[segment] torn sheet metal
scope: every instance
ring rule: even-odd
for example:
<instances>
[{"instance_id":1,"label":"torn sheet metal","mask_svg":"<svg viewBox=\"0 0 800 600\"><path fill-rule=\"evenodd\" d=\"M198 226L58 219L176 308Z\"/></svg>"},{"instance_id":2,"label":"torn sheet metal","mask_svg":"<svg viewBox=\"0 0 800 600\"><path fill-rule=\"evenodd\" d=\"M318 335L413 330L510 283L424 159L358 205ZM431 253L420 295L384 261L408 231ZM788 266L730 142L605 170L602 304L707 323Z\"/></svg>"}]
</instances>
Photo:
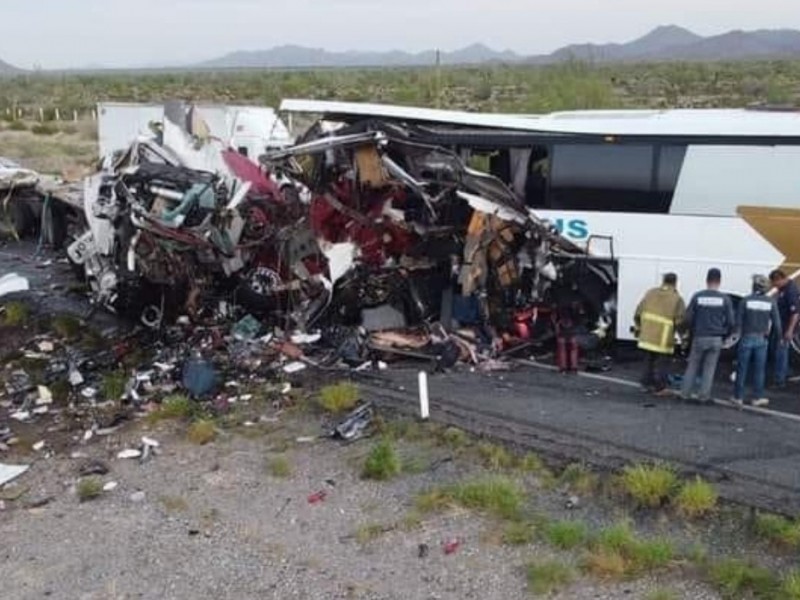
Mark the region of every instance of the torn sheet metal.
<instances>
[{"instance_id":1,"label":"torn sheet metal","mask_svg":"<svg viewBox=\"0 0 800 600\"><path fill-rule=\"evenodd\" d=\"M0 463L0 487L10 482L25 473L30 467L26 465L11 465Z\"/></svg>"},{"instance_id":2,"label":"torn sheet metal","mask_svg":"<svg viewBox=\"0 0 800 600\"><path fill-rule=\"evenodd\" d=\"M10 273L0 277L0 297L4 296L8 294L26 291L30 289L29 280L15 273Z\"/></svg>"}]
</instances>

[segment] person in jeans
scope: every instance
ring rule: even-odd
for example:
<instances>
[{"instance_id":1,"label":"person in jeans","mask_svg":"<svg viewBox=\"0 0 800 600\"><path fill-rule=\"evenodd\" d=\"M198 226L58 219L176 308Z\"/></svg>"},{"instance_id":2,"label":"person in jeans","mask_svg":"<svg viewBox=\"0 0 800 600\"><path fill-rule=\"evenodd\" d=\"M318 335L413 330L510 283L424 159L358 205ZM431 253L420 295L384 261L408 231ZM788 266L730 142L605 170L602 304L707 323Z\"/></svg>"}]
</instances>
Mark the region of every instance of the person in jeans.
<instances>
[{"instance_id":1,"label":"person in jeans","mask_svg":"<svg viewBox=\"0 0 800 600\"><path fill-rule=\"evenodd\" d=\"M766 406L770 401L764 397L764 385L770 333L773 329L781 332L781 319L776 301L767 295L770 288L770 282L765 276L755 276L753 282L753 293L742 300L738 308L737 323L737 331L740 336L738 348L734 401L739 406L743 405L745 387L752 366L753 380L754 406Z\"/></svg>"},{"instance_id":2,"label":"person in jeans","mask_svg":"<svg viewBox=\"0 0 800 600\"><path fill-rule=\"evenodd\" d=\"M784 387L787 381L789 369L789 348L800 318L800 291L796 283L780 270L775 270L770 275L770 281L777 290L777 304L780 315L782 327L775 330L777 337L774 350L774 384L778 387Z\"/></svg>"},{"instance_id":3,"label":"person in jeans","mask_svg":"<svg viewBox=\"0 0 800 600\"><path fill-rule=\"evenodd\" d=\"M649 290L641 300L635 312L634 323L638 346L645 354L646 363L641 383L644 389L659 396L669 394L666 370L664 364L674 353L675 335L678 329L682 327L685 317L685 304L677 289L677 275L668 272L663 278L661 286Z\"/></svg>"},{"instance_id":4,"label":"person in jeans","mask_svg":"<svg viewBox=\"0 0 800 600\"><path fill-rule=\"evenodd\" d=\"M719 269L713 268L708 271L706 280L707 289L698 292L692 297L686 312L686 326L691 335L692 340L688 363L682 383L681 396L685 401L692 398L698 376L701 380L698 399L701 404L710 403L713 383L724 339L732 333L735 327L735 318L732 301L728 295L719 291L721 283L721 273Z\"/></svg>"}]
</instances>

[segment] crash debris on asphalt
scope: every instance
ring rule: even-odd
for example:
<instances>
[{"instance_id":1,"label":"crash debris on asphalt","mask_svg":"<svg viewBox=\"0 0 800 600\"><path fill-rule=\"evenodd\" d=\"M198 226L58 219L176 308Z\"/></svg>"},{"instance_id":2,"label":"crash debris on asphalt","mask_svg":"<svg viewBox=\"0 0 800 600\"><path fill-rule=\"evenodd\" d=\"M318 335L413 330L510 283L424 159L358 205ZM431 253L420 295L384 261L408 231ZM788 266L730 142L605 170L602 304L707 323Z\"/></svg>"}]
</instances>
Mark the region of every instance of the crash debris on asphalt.
<instances>
[{"instance_id":1,"label":"crash debris on asphalt","mask_svg":"<svg viewBox=\"0 0 800 600\"><path fill-rule=\"evenodd\" d=\"M569 312L585 348L597 347L611 324L613 281L591 257L560 234L553 225L536 218L501 180L468 167L455 152L425 142L403 124L370 120L349 125L315 124L294 144L268 150L257 163L214 137L190 106L169 109L159 128L106 157L83 183L81 230L61 225L73 235L66 254L95 311L118 315L116 330L89 335L84 320L66 332L41 334L20 349L21 357L4 372L4 393L0 400L10 419L24 425L48 418L78 424L77 443L116 432L125 421L152 413L176 395L220 415L265 389L279 403L290 400L293 387L310 377L384 370L399 362L416 361L423 370L448 370L460 364L487 371L506 370L508 358L554 339L559 315ZM330 432L346 443L363 437L373 423L373 406L359 405ZM158 444L146 439L116 450L116 458L144 461L159 453ZM9 299L27 287L26 279L11 275L1 281ZM46 439L38 450L51 451Z\"/></svg>"}]
</instances>

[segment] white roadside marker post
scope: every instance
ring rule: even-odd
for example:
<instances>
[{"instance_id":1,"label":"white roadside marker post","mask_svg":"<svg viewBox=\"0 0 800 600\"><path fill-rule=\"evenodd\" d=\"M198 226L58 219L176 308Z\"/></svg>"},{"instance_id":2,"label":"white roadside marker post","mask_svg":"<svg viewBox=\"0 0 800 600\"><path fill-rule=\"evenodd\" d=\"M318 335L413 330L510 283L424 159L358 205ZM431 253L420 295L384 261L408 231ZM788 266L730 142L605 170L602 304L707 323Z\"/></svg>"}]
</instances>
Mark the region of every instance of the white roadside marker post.
<instances>
[{"instance_id":1,"label":"white roadside marker post","mask_svg":"<svg viewBox=\"0 0 800 600\"><path fill-rule=\"evenodd\" d=\"M429 398L427 374L425 371L420 371L418 376L420 407L420 416L422 420L427 420L429 417Z\"/></svg>"}]
</instances>

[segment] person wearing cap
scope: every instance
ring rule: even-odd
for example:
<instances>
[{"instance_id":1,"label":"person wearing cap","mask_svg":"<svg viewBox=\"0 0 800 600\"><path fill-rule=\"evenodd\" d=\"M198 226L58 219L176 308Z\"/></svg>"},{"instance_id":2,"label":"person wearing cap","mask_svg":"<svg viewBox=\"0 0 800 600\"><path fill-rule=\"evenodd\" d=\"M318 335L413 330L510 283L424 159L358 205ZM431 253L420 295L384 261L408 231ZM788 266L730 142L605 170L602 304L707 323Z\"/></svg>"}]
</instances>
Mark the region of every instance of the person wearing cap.
<instances>
[{"instance_id":1,"label":"person wearing cap","mask_svg":"<svg viewBox=\"0 0 800 600\"><path fill-rule=\"evenodd\" d=\"M777 304L780 315L782 327L774 331L778 334L774 350L774 384L778 387L786 386L789 370L789 347L794 336L800 317L800 291L796 283L780 270L776 270L771 273L769 278L771 283L777 290Z\"/></svg>"},{"instance_id":2,"label":"person wearing cap","mask_svg":"<svg viewBox=\"0 0 800 600\"><path fill-rule=\"evenodd\" d=\"M753 293L740 301L738 309L736 330L740 337L737 354L737 365L734 396L734 403L742 407L744 400L744 393L748 375L752 372L754 399L751 403L755 406L766 406L770 401L764 397L764 386L770 334L773 330L781 332L781 318L776 301L767 294L771 286L770 281L762 275L755 275L753 279Z\"/></svg>"},{"instance_id":3,"label":"person wearing cap","mask_svg":"<svg viewBox=\"0 0 800 600\"><path fill-rule=\"evenodd\" d=\"M634 329L638 342L638 347L646 353L646 365L642 380L643 388L660 396L669 393L666 373L663 365L664 359L674 353L676 331L682 327L685 315L685 304L677 289L677 274L668 273L663 276L662 285L648 291L638 305L634 317Z\"/></svg>"},{"instance_id":4,"label":"person wearing cap","mask_svg":"<svg viewBox=\"0 0 800 600\"><path fill-rule=\"evenodd\" d=\"M707 288L694 294L687 308L685 325L691 336L691 348L681 390L681 397L685 400L692 400L697 378L701 380L699 392L697 397L700 403L710 403L713 383L724 339L733 333L735 326L735 316L732 302L729 296L719 291L721 283L721 273L719 269L713 268L708 271L706 280Z\"/></svg>"}]
</instances>

